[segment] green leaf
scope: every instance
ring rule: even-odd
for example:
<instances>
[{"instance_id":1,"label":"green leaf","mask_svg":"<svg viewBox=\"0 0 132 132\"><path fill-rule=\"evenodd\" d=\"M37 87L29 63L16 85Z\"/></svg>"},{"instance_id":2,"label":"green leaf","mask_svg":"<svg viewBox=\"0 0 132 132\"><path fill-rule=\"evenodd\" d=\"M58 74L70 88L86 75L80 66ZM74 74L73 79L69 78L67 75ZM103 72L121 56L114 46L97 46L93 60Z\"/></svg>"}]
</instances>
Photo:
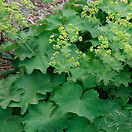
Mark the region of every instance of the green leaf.
<instances>
[{"instance_id":1,"label":"green leaf","mask_svg":"<svg viewBox=\"0 0 132 132\"><path fill-rule=\"evenodd\" d=\"M87 5L87 0L80 0L76 2L74 3L76 4L82 4Z\"/></svg>"},{"instance_id":2,"label":"green leaf","mask_svg":"<svg viewBox=\"0 0 132 132\"><path fill-rule=\"evenodd\" d=\"M68 9L62 9L61 11L63 15L64 16L68 18L70 16L76 15L78 13L74 10Z\"/></svg>"},{"instance_id":3,"label":"green leaf","mask_svg":"<svg viewBox=\"0 0 132 132\"><path fill-rule=\"evenodd\" d=\"M101 58L99 59L102 59L105 64L106 64L114 70L116 70L118 72L123 68L122 63L122 62L117 60L117 59L112 56L109 56L109 58L107 57L103 54L101 54Z\"/></svg>"},{"instance_id":4,"label":"green leaf","mask_svg":"<svg viewBox=\"0 0 132 132\"><path fill-rule=\"evenodd\" d=\"M127 101L129 97L132 97L131 92L132 92L132 88L130 87L121 86L117 88L117 89L118 90L114 89L110 92L117 97L123 98L122 99L123 101L127 103L126 101Z\"/></svg>"},{"instance_id":5,"label":"green leaf","mask_svg":"<svg viewBox=\"0 0 132 132\"><path fill-rule=\"evenodd\" d=\"M84 88L89 88L97 86L97 82L96 77L91 74L89 74L85 69L78 67L80 68L75 68L70 70L71 74L71 77L68 77L68 80L71 81L76 82L78 80L82 82L84 86Z\"/></svg>"},{"instance_id":6,"label":"green leaf","mask_svg":"<svg viewBox=\"0 0 132 132\"><path fill-rule=\"evenodd\" d=\"M132 58L127 60L126 61L130 68L132 68Z\"/></svg>"},{"instance_id":7,"label":"green leaf","mask_svg":"<svg viewBox=\"0 0 132 132\"><path fill-rule=\"evenodd\" d=\"M116 104L113 102L109 100L108 100L103 102L105 103L102 106L102 115L104 116L100 117L99 117L94 120L95 124L98 129L98 130L103 129L107 131L108 132L116 132L114 131L121 132L131 132L131 126L132 124L131 117L132 119L131 112L127 111L122 111L120 107Z\"/></svg>"},{"instance_id":8,"label":"green leaf","mask_svg":"<svg viewBox=\"0 0 132 132\"><path fill-rule=\"evenodd\" d=\"M100 45L100 41L99 43L98 39L94 39L90 40L90 41L95 48L97 46Z\"/></svg>"},{"instance_id":9,"label":"green leaf","mask_svg":"<svg viewBox=\"0 0 132 132\"><path fill-rule=\"evenodd\" d=\"M45 75L41 73L38 71L34 71L32 74L28 75L29 74L24 74L20 79L19 77L16 81L16 84L15 85L20 87L24 89L25 93L22 96L22 100L18 103L11 103L10 107L21 107L22 109L22 113L25 113L27 109L29 104L36 104L39 102L37 101L45 98L44 96L47 92L51 92L52 90L51 86L50 85L50 78L47 74Z\"/></svg>"},{"instance_id":10,"label":"green leaf","mask_svg":"<svg viewBox=\"0 0 132 132\"><path fill-rule=\"evenodd\" d=\"M52 103L49 103L41 102L37 105L31 105L29 108L29 113L24 119L25 127L25 131L30 132L37 132L40 128L41 130L43 129L47 132L47 131L52 132L52 131L56 131L66 128L67 124L65 118L61 116L60 115L56 110L54 113L52 113L55 107L54 107Z\"/></svg>"},{"instance_id":11,"label":"green leaf","mask_svg":"<svg viewBox=\"0 0 132 132\"><path fill-rule=\"evenodd\" d=\"M18 47L18 45L15 41L15 43L12 43L9 41L1 45L0 46L0 51L7 50L9 50L14 49Z\"/></svg>"},{"instance_id":12,"label":"green leaf","mask_svg":"<svg viewBox=\"0 0 132 132\"><path fill-rule=\"evenodd\" d=\"M68 71L69 73L70 69L74 66L74 62L72 61L66 61L68 60L64 54L62 53L57 57L56 61L60 62L55 65L55 71L54 69L55 74L57 71L59 74L63 72L67 73ZM74 56L74 61L77 61L77 55L75 51L76 49L77 51L77 49L76 45L72 44L69 48L68 50L71 51L68 53L70 53L73 58Z\"/></svg>"},{"instance_id":13,"label":"green leaf","mask_svg":"<svg viewBox=\"0 0 132 132\"><path fill-rule=\"evenodd\" d=\"M0 57L6 59L13 60L13 58L10 53L2 52L0 50Z\"/></svg>"},{"instance_id":14,"label":"green leaf","mask_svg":"<svg viewBox=\"0 0 132 132\"><path fill-rule=\"evenodd\" d=\"M0 108L0 131L3 132L22 132L23 130L23 126L21 122L21 117L19 116L12 116L11 110L12 109L8 108L5 110L4 110Z\"/></svg>"},{"instance_id":15,"label":"green leaf","mask_svg":"<svg viewBox=\"0 0 132 132\"><path fill-rule=\"evenodd\" d=\"M101 99L100 101L98 98L98 93L93 90L90 90L85 93L82 96L82 90L80 86L76 83L67 83L69 82L65 83L64 84L61 90L57 91L57 92L53 98L55 102L59 105L60 112L63 114L67 113L68 112L76 113L78 116L82 116L87 118L88 119L92 122L94 118L99 116L100 114ZM72 97L71 95L72 92Z\"/></svg>"},{"instance_id":16,"label":"green leaf","mask_svg":"<svg viewBox=\"0 0 132 132\"><path fill-rule=\"evenodd\" d=\"M105 86L107 86L108 85L110 80L113 81L114 81L117 75L118 74L114 71L110 71L106 69L106 70L97 74L98 78L98 82L101 82L99 81L103 80Z\"/></svg>"},{"instance_id":17,"label":"green leaf","mask_svg":"<svg viewBox=\"0 0 132 132\"><path fill-rule=\"evenodd\" d=\"M44 30L40 35L39 33L38 39L38 43L39 47L38 45L39 52L38 50L39 54L43 54L43 52L46 52L46 49L49 44L49 35L50 37L49 31Z\"/></svg>"},{"instance_id":18,"label":"green leaf","mask_svg":"<svg viewBox=\"0 0 132 132\"><path fill-rule=\"evenodd\" d=\"M24 60L20 62L20 64L25 66L26 67L26 71L29 75L30 74L32 73L34 69L38 69L43 73L45 74L47 69L49 66L47 56L45 52L46 52L46 47L47 47L49 43L48 44L49 36L49 31L45 31L41 33L38 38L38 53L37 55L32 57L33 58L27 58Z\"/></svg>"},{"instance_id":19,"label":"green leaf","mask_svg":"<svg viewBox=\"0 0 132 132\"><path fill-rule=\"evenodd\" d=\"M70 70L71 74L72 75L68 77L69 82L70 81L77 82L77 80L81 79L85 79L88 75L87 71L85 69L78 67L76 68L74 68Z\"/></svg>"},{"instance_id":20,"label":"green leaf","mask_svg":"<svg viewBox=\"0 0 132 132\"><path fill-rule=\"evenodd\" d=\"M88 22L88 20L86 18L84 25L85 23L85 27L84 31L89 31L92 36L92 38L95 38L99 36L104 34L104 32L103 31L99 31L101 30L96 26L98 25L94 25L92 22Z\"/></svg>"},{"instance_id":21,"label":"green leaf","mask_svg":"<svg viewBox=\"0 0 132 132\"><path fill-rule=\"evenodd\" d=\"M15 56L20 58L20 60L24 60L26 57L30 58L34 55L31 51L27 46L27 45L31 48L33 52L36 52L36 48L37 44L35 40L35 38L31 38L33 39L23 42L25 41L20 42L19 47L16 49L14 55L15 53Z\"/></svg>"},{"instance_id":22,"label":"green leaf","mask_svg":"<svg viewBox=\"0 0 132 132\"><path fill-rule=\"evenodd\" d=\"M132 104L127 104L123 106L123 109L132 111Z\"/></svg>"},{"instance_id":23,"label":"green leaf","mask_svg":"<svg viewBox=\"0 0 132 132\"><path fill-rule=\"evenodd\" d=\"M84 87L84 89L89 88L96 87L98 85L97 81L97 77L91 74L87 74L87 77L84 79L82 78L78 80L81 81Z\"/></svg>"},{"instance_id":24,"label":"green leaf","mask_svg":"<svg viewBox=\"0 0 132 132\"><path fill-rule=\"evenodd\" d=\"M18 88L19 87L14 86L13 84L17 77L18 76L11 76L6 79L1 81L0 82L0 106L4 109L6 109L10 102L12 101L19 102L21 99L21 95L23 92L23 90Z\"/></svg>"},{"instance_id":25,"label":"green leaf","mask_svg":"<svg viewBox=\"0 0 132 132\"><path fill-rule=\"evenodd\" d=\"M30 25L30 29L29 32L34 35L38 35L44 31L46 29L48 22L49 21L45 20L45 18L43 18L40 23L41 24L32 25ZM37 20L39 21L41 19ZM36 21L36 23L37 23L37 22ZM39 23L40 22L38 22L38 23ZM41 22L42 22L43 23L41 23Z\"/></svg>"},{"instance_id":26,"label":"green leaf","mask_svg":"<svg viewBox=\"0 0 132 132\"><path fill-rule=\"evenodd\" d=\"M126 16L128 12L131 12L131 8L130 4L122 4L122 2L120 2L117 4L113 6L109 6L109 8L108 10L108 5L110 5L110 2L112 1L103 1L103 3L99 4L97 7L107 13L109 12L113 13L117 12L121 12L122 16Z\"/></svg>"},{"instance_id":27,"label":"green leaf","mask_svg":"<svg viewBox=\"0 0 132 132\"><path fill-rule=\"evenodd\" d=\"M115 58L121 61L125 61L126 58L124 54L123 56L119 51L116 51L114 54Z\"/></svg>"},{"instance_id":28,"label":"green leaf","mask_svg":"<svg viewBox=\"0 0 132 132\"><path fill-rule=\"evenodd\" d=\"M74 115L73 118L71 118L68 120L69 126L66 130L66 132L97 132L97 131L92 123L91 125L90 123L86 118L77 116L78 115Z\"/></svg>"},{"instance_id":29,"label":"green leaf","mask_svg":"<svg viewBox=\"0 0 132 132\"><path fill-rule=\"evenodd\" d=\"M69 16L69 17L66 22L64 26L65 26L66 30L69 29L69 24L73 24L73 28L78 27L79 28L79 32L80 31L85 28L85 27L82 21L83 19L79 17L74 15L75 16Z\"/></svg>"},{"instance_id":30,"label":"green leaf","mask_svg":"<svg viewBox=\"0 0 132 132\"><path fill-rule=\"evenodd\" d=\"M94 60L89 61L86 63L86 67L88 72L94 74L98 74L100 72L104 71L106 69L105 66L105 65L101 60L97 59L92 59Z\"/></svg>"},{"instance_id":31,"label":"green leaf","mask_svg":"<svg viewBox=\"0 0 132 132\"><path fill-rule=\"evenodd\" d=\"M56 29L62 25L62 23L60 19L58 19L60 18L56 16L58 15L48 15L45 17L46 19L49 23L46 29L51 30Z\"/></svg>"},{"instance_id":32,"label":"green leaf","mask_svg":"<svg viewBox=\"0 0 132 132\"><path fill-rule=\"evenodd\" d=\"M30 74L32 73L34 69L38 69L43 73L45 74L47 69L49 66L47 58L45 54L41 55L35 56L31 58L27 58L23 61L20 62L20 64L25 66L26 67L26 71L29 75Z\"/></svg>"},{"instance_id":33,"label":"green leaf","mask_svg":"<svg viewBox=\"0 0 132 132\"><path fill-rule=\"evenodd\" d=\"M132 81L130 75L131 77L131 73L128 71L123 71L119 73L114 82L116 83L114 84L118 87L122 84L123 84L127 87L128 87L128 83L131 83Z\"/></svg>"},{"instance_id":34,"label":"green leaf","mask_svg":"<svg viewBox=\"0 0 132 132\"><path fill-rule=\"evenodd\" d=\"M63 73L61 74L55 74L51 75L51 82L53 87L54 87L58 86L66 81L65 76L65 74Z\"/></svg>"}]
</instances>

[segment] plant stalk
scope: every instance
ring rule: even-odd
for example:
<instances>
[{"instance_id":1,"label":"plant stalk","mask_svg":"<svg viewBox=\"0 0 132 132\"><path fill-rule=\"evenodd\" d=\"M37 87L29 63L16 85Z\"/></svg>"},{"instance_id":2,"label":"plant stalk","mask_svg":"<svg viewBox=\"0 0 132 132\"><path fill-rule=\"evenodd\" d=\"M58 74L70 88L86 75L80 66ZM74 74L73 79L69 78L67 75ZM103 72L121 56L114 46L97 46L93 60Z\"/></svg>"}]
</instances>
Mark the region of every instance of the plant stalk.
<instances>
[{"instance_id":1,"label":"plant stalk","mask_svg":"<svg viewBox=\"0 0 132 132\"><path fill-rule=\"evenodd\" d=\"M35 55L37 54L30 48L30 46L25 42L24 42L22 38L21 39L30 51Z\"/></svg>"},{"instance_id":2,"label":"plant stalk","mask_svg":"<svg viewBox=\"0 0 132 132\"><path fill-rule=\"evenodd\" d=\"M59 11L56 6L54 2L54 0L52 0L53 4L57 11L58 14L59 12Z\"/></svg>"}]
</instances>

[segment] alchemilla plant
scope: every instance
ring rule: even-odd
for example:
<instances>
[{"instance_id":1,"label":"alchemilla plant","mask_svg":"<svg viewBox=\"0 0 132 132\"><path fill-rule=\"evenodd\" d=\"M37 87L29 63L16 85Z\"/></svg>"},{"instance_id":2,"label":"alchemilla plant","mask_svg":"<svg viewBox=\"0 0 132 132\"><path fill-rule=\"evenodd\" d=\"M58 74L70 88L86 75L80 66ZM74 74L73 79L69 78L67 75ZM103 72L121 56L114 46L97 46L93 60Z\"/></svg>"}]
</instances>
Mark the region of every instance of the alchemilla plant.
<instances>
[{"instance_id":1,"label":"alchemilla plant","mask_svg":"<svg viewBox=\"0 0 132 132\"><path fill-rule=\"evenodd\" d=\"M131 83L132 51L132 5L131 1L123 0L99 0L87 2L87 0L80 0L76 2L75 0L69 0L64 5L63 9L58 10L55 14L47 16L42 19L37 21L37 24L29 27L29 32L18 32L17 34L18 38L14 44L6 43L0 46L0 50L6 50L15 49L13 62L14 70L12 75L0 81L0 127L2 132L8 132L6 131L17 132L21 131L30 132L112 132L132 132L132 92ZM43 2L48 2L47 0L43 0Z\"/></svg>"}]
</instances>

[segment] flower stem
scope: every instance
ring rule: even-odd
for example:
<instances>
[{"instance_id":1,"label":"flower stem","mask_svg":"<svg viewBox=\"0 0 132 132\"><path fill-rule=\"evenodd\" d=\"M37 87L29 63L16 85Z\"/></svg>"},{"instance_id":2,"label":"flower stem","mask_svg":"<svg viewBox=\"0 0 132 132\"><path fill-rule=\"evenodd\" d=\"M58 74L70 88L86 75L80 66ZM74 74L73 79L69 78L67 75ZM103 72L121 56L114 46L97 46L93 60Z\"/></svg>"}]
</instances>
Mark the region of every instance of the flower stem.
<instances>
[{"instance_id":1,"label":"flower stem","mask_svg":"<svg viewBox=\"0 0 132 132\"><path fill-rule=\"evenodd\" d=\"M59 14L59 11L56 6L54 2L54 0L52 0L53 2L53 4Z\"/></svg>"},{"instance_id":2,"label":"flower stem","mask_svg":"<svg viewBox=\"0 0 132 132\"><path fill-rule=\"evenodd\" d=\"M25 42L24 42L22 38L21 39L30 51L35 55L37 54L30 48L30 46Z\"/></svg>"}]
</instances>

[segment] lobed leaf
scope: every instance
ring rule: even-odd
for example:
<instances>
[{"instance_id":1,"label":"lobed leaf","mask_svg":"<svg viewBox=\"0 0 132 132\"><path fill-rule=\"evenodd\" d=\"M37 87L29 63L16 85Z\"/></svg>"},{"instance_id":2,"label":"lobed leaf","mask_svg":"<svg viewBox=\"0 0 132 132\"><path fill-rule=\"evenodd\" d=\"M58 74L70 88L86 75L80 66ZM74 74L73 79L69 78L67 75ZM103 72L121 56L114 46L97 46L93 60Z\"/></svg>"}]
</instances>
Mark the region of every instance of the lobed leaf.
<instances>
[{"instance_id":1,"label":"lobed leaf","mask_svg":"<svg viewBox=\"0 0 132 132\"><path fill-rule=\"evenodd\" d=\"M96 126L98 130L102 130L102 129L108 132L114 132L112 131L122 132L124 131L129 132L131 131L131 127L132 123L131 118L132 118L131 116L131 112L127 111L122 111L120 107L116 104L113 102L109 100L108 100L104 101L104 102L102 106L102 109L103 117L99 117L94 120Z\"/></svg>"},{"instance_id":2,"label":"lobed leaf","mask_svg":"<svg viewBox=\"0 0 132 132\"><path fill-rule=\"evenodd\" d=\"M74 115L73 117L68 120L69 125L67 129L66 128L66 132L90 132L88 131L93 132L97 132L96 128L95 128L94 124L91 124L86 118L77 116L78 115Z\"/></svg>"},{"instance_id":3,"label":"lobed leaf","mask_svg":"<svg viewBox=\"0 0 132 132\"><path fill-rule=\"evenodd\" d=\"M41 102L39 104L30 106L29 109L29 114L25 117L23 121L24 121L25 127L25 131L31 132L35 132L40 130L43 131L47 131L45 132L50 131L50 132L53 131L58 131L67 127L67 123L65 117L61 116L60 115L57 110L53 113L54 108L55 108L52 103L48 102L49 103Z\"/></svg>"},{"instance_id":4,"label":"lobed leaf","mask_svg":"<svg viewBox=\"0 0 132 132\"><path fill-rule=\"evenodd\" d=\"M102 103L102 101L98 99L98 93L93 90L93 89L88 91L82 95L82 91L81 86L80 86L76 83L70 83L66 82L68 83L64 83L63 87L54 95L53 100L59 105L59 109L62 114L64 114L68 112L76 113L78 116L82 116L87 118L88 119L92 122L94 118L98 117L100 114L100 107ZM72 97L71 95L72 92Z\"/></svg>"},{"instance_id":5,"label":"lobed leaf","mask_svg":"<svg viewBox=\"0 0 132 132\"><path fill-rule=\"evenodd\" d=\"M13 84L15 81L17 77L18 76L11 76L7 78L7 79L0 81L0 106L4 109L6 109L9 104L11 101L20 102L21 98L21 95L24 91L21 89L20 89L19 85L18 87L13 85Z\"/></svg>"},{"instance_id":6,"label":"lobed leaf","mask_svg":"<svg viewBox=\"0 0 132 132\"><path fill-rule=\"evenodd\" d=\"M50 78L49 75L45 74L45 75L41 73L38 71L34 71L31 75L25 74L21 77L16 80L15 85L20 87L24 89L24 95L23 93L22 98L20 102L18 103L11 103L10 106L13 107L21 107L22 111L21 110L22 114L25 113L28 108L28 105L31 104L37 104L39 99L40 100L41 100L45 98L45 96L44 96L47 92L51 92L52 90L52 89L49 82L50 82Z\"/></svg>"},{"instance_id":7,"label":"lobed leaf","mask_svg":"<svg viewBox=\"0 0 132 132\"><path fill-rule=\"evenodd\" d=\"M24 128L22 123L21 122L22 118L19 116L12 116L12 113L10 108L8 108L5 110L4 110L0 108L0 131L3 132L19 132L23 131L23 127Z\"/></svg>"}]
</instances>

